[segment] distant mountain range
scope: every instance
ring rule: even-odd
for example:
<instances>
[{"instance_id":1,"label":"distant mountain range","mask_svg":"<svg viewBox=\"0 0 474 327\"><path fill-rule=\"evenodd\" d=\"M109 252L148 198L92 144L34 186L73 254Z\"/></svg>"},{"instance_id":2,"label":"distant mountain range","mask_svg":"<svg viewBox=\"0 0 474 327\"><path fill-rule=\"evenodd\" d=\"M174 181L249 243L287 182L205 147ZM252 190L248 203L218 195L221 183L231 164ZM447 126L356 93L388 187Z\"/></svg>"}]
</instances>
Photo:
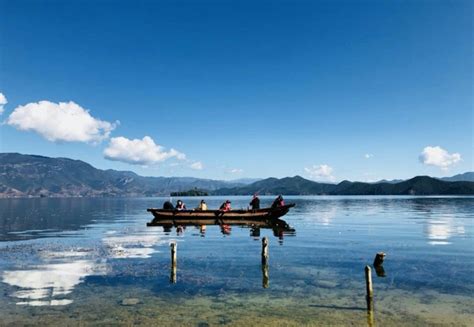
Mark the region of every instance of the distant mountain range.
<instances>
[{"instance_id":1,"label":"distant mountain range","mask_svg":"<svg viewBox=\"0 0 474 327\"><path fill-rule=\"evenodd\" d=\"M100 170L83 161L64 158L55 158L33 155L26 155L15 153L0 153L0 197L52 196L68 197L79 196L155 196L168 195L172 192L179 192L197 189L212 191L225 187L232 187L245 186L245 181L236 182L194 178L190 177L144 177L130 171Z\"/></svg>"},{"instance_id":2,"label":"distant mountain range","mask_svg":"<svg viewBox=\"0 0 474 327\"><path fill-rule=\"evenodd\" d=\"M443 179L434 178L426 176L419 176L403 181L382 181L375 183L368 183L344 181L338 184L320 183L308 180L299 176L282 178L252 179L245 179L234 181L211 180L188 177L143 177L129 171L103 170L98 169L82 161L63 158L55 158L33 155L26 155L15 153L2 153L0 157L0 197L56 197L131 196L159 196L168 195L172 192L184 192L196 189L203 190L215 195L247 195L255 193L273 195L277 194L294 195L456 195L474 195L474 173L470 172Z\"/></svg>"},{"instance_id":3,"label":"distant mountain range","mask_svg":"<svg viewBox=\"0 0 474 327\"><path fill-rule=\"evenodd\" d=\"M427 176L418 176L405 181L394 183L389 182L369 183L344 181L338 184L319 183L305 179L299 176L278 179L274 178L265 179L249 185L231 188L225 188L214 191L214 194L225 195L246 195L256 193L262 194L311 195L474 195L474 182L466 181L445 181Z\"/></svg>"},{"instance_id":4,"label":"distant mountain range","mask_svg":"<svg viewBox=\"0 0 474 327\"><path fill-rule=\"evenodd\" d=\"M467 173L459 174L455 175L451 177L447 177L441 178L440 179L444 181L467 181L474 182L474 172L465 172Z\"/></svg>"},{"instance_id":5,"label":"distant mountain range","mask_svg":"<svg viewBox=\"0 0 474 327\"><path fill-rule=\"evenodd\" d=\"M474 172L466 172L466 173L454 175L455 176L438 178L437 179L445 181L467 181L474 182ZM381 180L374 183L391 183L391 184L403 182L404 180L399 179L396 179L392 180Z\"/></svg>"}]
</instances>

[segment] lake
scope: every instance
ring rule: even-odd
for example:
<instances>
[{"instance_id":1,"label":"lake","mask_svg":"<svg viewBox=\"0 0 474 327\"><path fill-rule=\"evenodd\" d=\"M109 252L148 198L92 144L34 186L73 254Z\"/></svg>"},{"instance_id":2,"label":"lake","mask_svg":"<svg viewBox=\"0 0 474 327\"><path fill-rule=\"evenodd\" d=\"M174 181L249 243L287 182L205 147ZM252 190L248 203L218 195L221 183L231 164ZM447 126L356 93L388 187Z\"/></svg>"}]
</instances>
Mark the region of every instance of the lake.
<instances>
[{"instance_id":1,"label":"lake","mask_svg":"<svg viewBox=\"0 0 474 327\"><path fill-rule=\"evenodd\" d=\"M165 230L161 227L145 227L153 217L145 210L149 207L160 207L167 198L51 199L0 199L0 325L112 325L247 326L356 325L465 326L474 325L474 197L300 197L285 197L287 203L295 202L296 206L283 218L294 231L212 226ZM368 315L366 309L364 267L373 263L375 254L382 251L387 254L383 267L386 275L380 278L373 270L374 308L373 316ZM177 241L177 260L176 283L171 282L170 244ZM261 265L261 237L269 238L269 264L266 270ZM233 208L247 208L250 197L230 197ZM216 208L227 198L221 197L205 197L209 207ZM201 198L182 198L189 208L196 207ZM262 206L269 206L272 197L261 197Z\"/></svg>"}]
</instances>

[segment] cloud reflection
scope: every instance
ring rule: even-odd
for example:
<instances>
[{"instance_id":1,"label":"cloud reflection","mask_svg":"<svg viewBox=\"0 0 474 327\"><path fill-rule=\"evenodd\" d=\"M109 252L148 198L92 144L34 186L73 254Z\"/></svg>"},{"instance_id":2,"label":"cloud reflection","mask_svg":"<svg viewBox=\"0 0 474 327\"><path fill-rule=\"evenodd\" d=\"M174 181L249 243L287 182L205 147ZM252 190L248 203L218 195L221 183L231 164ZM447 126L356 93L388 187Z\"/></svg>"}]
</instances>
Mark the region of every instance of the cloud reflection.
<instances>
[{"instance_id":1,"label":"cloud reflection","mask_svg":"<svg viewBox=\"0 0 474 327\"><path fill-rule=\"evenodd\" d=\"M432 245L447 245L451 244L450 238L457 235L461 235L465 234L465 229L463 225L456 225L457 220L456 220L454 215L449 214L445 214L439 217L435 220L427 220L427 223L425 227L425 233L428 239L428 243Z\"/></svg>"},{"instance_id":2,"label":"cloud reflection","mask_svg":"<svg viewBox=\"0 0 474 327\"><path fill-rule=\"evenodd\" d=\"M152 254L157 252L153 246L164 242L155 234L141 234L117 236L114 233L114 236L109 236L104 238L103 241L106 245L108 249L108 258L118 259L119 258L150 258Z\"/></svg>"},{"instance_id":3,"label":"cloud reflection","mask_svg":"<svg viewBox=\"0 0 474 327\"><path fill-rule=\"evenodd\" d=\"M37 306L46 305L64 305L72 303L72 300L60 298L71 293L75 287L83 281L86 276L93 275L104 275L106 272L106 267L104 262L97 263L90 260L78 260L71 262L52 263L35 266L27 270L20 270L4 271L2 278L3 282L20 289L10 295L23 301L16 304Z\"/></svg>"}]
</instances>

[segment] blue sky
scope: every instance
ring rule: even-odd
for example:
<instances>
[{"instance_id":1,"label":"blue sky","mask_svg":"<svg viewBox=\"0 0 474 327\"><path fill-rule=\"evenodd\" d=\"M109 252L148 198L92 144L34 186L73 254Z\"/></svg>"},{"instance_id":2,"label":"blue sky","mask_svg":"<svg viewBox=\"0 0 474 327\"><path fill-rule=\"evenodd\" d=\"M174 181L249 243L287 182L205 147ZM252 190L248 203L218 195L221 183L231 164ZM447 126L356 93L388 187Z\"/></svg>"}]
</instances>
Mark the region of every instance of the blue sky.
<instances>
[{"instance_id":1,"label":"blue sky","mask_svg":"<svg viewBox=\"0 0 474 327\"><path fill-rule=\"evenodd\" d=\"M132 170L144 175L189 176L223 179L299 175L317 180L373 180L411 177L422 174L442 176L473 170L473 34L471 1L123 1L0 1L0 91L6 98L0 131L0 151L70 157L83 160L103 169ZM72 112L82 117L71 123Z\"/></svg>"}]
</instances>

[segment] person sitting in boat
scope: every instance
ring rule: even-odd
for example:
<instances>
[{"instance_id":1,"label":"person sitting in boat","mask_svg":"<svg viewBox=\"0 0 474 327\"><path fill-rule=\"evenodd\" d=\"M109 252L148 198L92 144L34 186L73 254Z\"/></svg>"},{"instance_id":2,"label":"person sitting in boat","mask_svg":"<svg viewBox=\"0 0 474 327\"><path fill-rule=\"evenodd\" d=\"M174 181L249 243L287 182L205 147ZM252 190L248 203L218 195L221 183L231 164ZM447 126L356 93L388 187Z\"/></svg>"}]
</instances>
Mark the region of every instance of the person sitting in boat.
<instances>
[{"instance_id":1,"label":"person sitting in boat","mask_svg":"<svg viewBox=\"0 0 474 327\"><path fill-rule=\"evenodd\" d=\"M165 201L163 205L163 209L166 210L174 210L174 208L173 204L169 201Z\"/></svg>"},{"instance_id":2,"label":"person sitting in boat","mask_svg":"<svg viewBox=\"0 0 474 327\"><path fill-rule=\"evenodd\" d=\"M252 210L260 209L260 199L259 199L257 194L255 193L253 196L253 198L251 202L250 201L250 206Z\"/></svg>"},{"instance_id":3,"label":"person sitting in boat","mask_svg":"<svg viewBox=\"0 0 474 327\"><path fill-rule=\"evenodd\" d=\"M272 208L276 208L281 207L285 205L284 199L283 199L282 195L279 195L274 201L271 206Z\"/></svg>"},{"instance_id":4,"label":"person sitting in boat","mask_svg":"<svg viewBox=\"0 0 474 327\"><path fill-rule=\"evenodd\" d=\"M231 210L231 201L227 200L220 206L220 210L226 212Z\"/></svg>"},{"instance_id":5,"label":"person sitting in boat","mask_svg":"<svg viewBox=\"0 0 474 327\"><path fill-rule=\"evenodd\" d=\"M179 200L178 199L175 209L179 211L184 210L186 210L186 206L183 201Z\"/></svg>"},{"instance_id":6,"label":"person sitting in boat","mask_svg":"<svg viewBox=\"0 0 474 327\"><path fill-rule=\"evenodd\" d=\"M205 200L201 200L200 204L199 205L199 206L195 209L200 211L204 211L208 210L207 204L206 204Z\"/></svg>"}]
</instances>

